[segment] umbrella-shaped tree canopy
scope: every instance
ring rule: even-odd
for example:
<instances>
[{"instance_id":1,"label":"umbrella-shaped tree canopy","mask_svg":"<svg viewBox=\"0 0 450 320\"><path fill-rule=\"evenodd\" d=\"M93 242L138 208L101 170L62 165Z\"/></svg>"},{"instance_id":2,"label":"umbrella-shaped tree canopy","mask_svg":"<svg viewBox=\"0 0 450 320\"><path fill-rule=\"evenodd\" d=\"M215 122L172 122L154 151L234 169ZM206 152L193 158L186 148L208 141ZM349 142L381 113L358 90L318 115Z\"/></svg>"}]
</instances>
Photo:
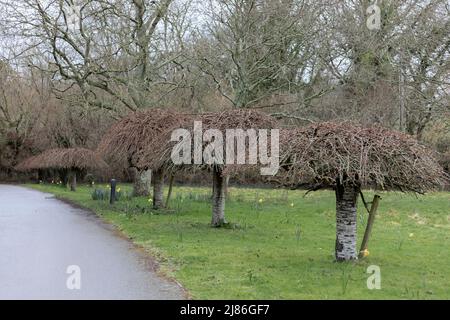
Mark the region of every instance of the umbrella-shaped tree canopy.
<instances>
[{"instance_id":1,"label":"umbrella-shaped tree canopy","mask_svg":"<svg viewBox=\"0 0 450 320\"><path fill-rule=\"evenodd\" d=\"M56 149L50 149L38 155L28 158L15 167L18 171L26 171L38 169L76 169L83 170L85 169L90 170L97 169L104 170L108 168L108 166L104 160L97 154L91 150L83 148L60 148Z\"/></svg>"},{"instance_id":2,"label":"umbrella-shaped tree canopy","mask_svg":"<svg viewBox=\"0 0 450 320\"><path fill-rule=\"evenodd\" d=\"M139 165L138 160L138 154L143 148L150 147L154 141L159 139L159 135L178 122L184 116L172 110L158 109L150 109L145 111L138 111L130 114L114 124L104 136L98 146L97 151L105 160L111 163L120 163L126 166L142 169Z\"/></svg>"},{"instance_id":3,"label":"umbrella-shaped tree canopy","mask_svg":"<svg viewBox=\"0 0 450 320\"><path fill-rule=\"evenodd\" d=\"M138 154L144 148L154 145L156 141L160 138L161 133L165 131L183 119L184 116L172 110L162 109L151 109L143 111L138 111L130 114L113 125L107 133L103 137L97 149L98 153L109 163L132 169L134 170L134 193L137 195L148 195L147 178L144 177L149 166L140 166L138 159ZM155 169L154 180L154 185L159 191L156 193L162 197L162 192L164 175L156 166L149 169ZM163 199L155 199L154 204L155 208L161 205Z\"/></svg>"},{"instance_id":4,"label":"umbrella-shaped tree canopy","mask_svg":"<svg viewBox=\"0 0 450 320\"><path fill-rule=\"evenodd\" d=\"M194 121L201 122L202 129L201 136L209 129L220 131L224 142L227 135L227 130L232 129L240 129L244 130L253 129L257 131L263 129L272 129L277 127L277 121L272 117L262 112L246 109L235 109L221 112L187 116L183 120L167 129L165 133L161 134L159 139L152 144L147 144L139 154L139 166L153 168L157 167L172 171L181 170L193 170L210 169L213 173L213 202L212 225L217 227L226 223L224 214L225 200L226 177L223 176L230 173L238 174L248 170L252 171L259 165L229 165L213 163L207 163L203 161L199 163L195 161L195 138L196 134L194 126ZM190 164L186 164L180 165L173 162L172 155L175 149L180 146L179 141L173 141L172 133L176 129L185 129L190 139L191 147ZM201 151L211 142L206 139L201 140ZM250 139L245 139L245 145L246 151L250 149ZM223 154L223 160L227 158L226 152L227 150L224 145ZM236 152L236 145L232 147L232 152Z\"/></svg>"},{"instance_id":5,"label":"umbrella-shaped tree canopy","mask_svg":"<svg viewBox=\"0 0 450 320\"><path fill-rule=\"evenodd\" d=\"M71 179L71 190L76 191L76 178L77 172L84 170L107 170L108 166L106 163L98 154L91 150L83 148L59 148L57 149L50 149L38 155L28 158L18 165L16 166L16 170L22 171L26 171L42 169L56 169L64 171L64 175L68 174Z\"/></svg>"},{"instance_id":6,"label":"umbrella-shaped tree canopy","mask_svg":"<svg viewBox=\"0 0 450 320\"><path fill-rule=\"evenodd\" d=\"M286 170L281 181L288 186L305 188L309 189L334 188L341 181L363 187L369 187L381 190L394 190L406 192L422 193L437 188L443 184L445 175L433 152L409 135L379 127L365 127L347 122L341 123L328 122L308 126L304 128L281 131L280 139L281 149L281 164Z\"/></svg>"},{"instance_id":7,"label":"umbrella-shaped tree canopy","mask_svg":"<svg viewBox=\"0 0 450 320\"><path fill-rule=\"evenodd\" d=\"M194 138L194 121L198 121L202 123L202 128L203 132L210 129L215 129L222 132L224 138L226 135L226 130L231 129L242 129L244 130L253 129L257 130L262 129L273 129L279 127L276 119L262 112L249 109L234 109L221 112L213 113L213 112L194 115L185 115L178 123L174 123L161 133L159 139L155 140L152 144L146 144L142 150L138 153L138 163L140 167L147 167L151 168L160 167L164 167L168 170L189 170L210 169L214 167L220 167L221 171L227 167L232 167L233 169L228 171L239 174L239 170L246 170L249 166L225 166L212 165L204 163L200 164L194 164L194 159L191 160L193 165L185 166L181 166L174 164L171 158L172 153L178 142L171 139L172 134L175 129L184 129L189 131L191 137ZM210 142L202 140L202 147L205 147ZM249 141L247 138L246 143L246 148L249 149ZM194 139L192 139L192 150L194 150ZM226 158L226 150L224 150L223 157Z\"/></svg>"},{"instance_id":8,"label":"umbrella-shaped tree canopy","mask_svg":"<svg viewBox=\"0 0 450 320\"><path fill-rule=\"evenodd\" d=\"M394 190L406 192L421 193L438 188L443 185L447 177L435 158L432 151L420 144L411 136L379 127L364 127L350 123L329 123L315 124L300 129L282 130L280 139L281 147L281 164L284 170L280 172L277 178L279 182L292 188L306 188L310 190L316 190L324 188L333 188L336 193L336 245L335 254L338 261L357 259L356 241L357 201L362 187L370 187L383 190Z\"/></svg>"}]
</instances>

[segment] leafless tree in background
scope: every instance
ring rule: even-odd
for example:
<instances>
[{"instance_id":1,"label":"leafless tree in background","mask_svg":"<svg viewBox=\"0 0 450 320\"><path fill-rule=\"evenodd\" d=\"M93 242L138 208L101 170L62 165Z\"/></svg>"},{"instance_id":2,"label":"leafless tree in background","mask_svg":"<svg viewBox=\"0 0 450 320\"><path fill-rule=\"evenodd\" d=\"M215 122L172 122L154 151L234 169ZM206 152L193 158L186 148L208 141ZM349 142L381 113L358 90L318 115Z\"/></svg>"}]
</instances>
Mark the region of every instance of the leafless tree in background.
<instances>
[{"instance_id":1,"label":"leafless tree in background","mask_svg":"<svg viewBox=\"0 0 450 320\"><path fill-rule=\"evenodd\" d=\"M403 131L435 145L442 152L450 151L449 117L449 92L450 6L446 0L377 1L381 14L380 29L370 30L366 24L369 14L366 9L375 2L367 0L316 1L312 0L160 0L156 1L144 0L0 0L0 59L2 78L0 89L6 97L0 97L1 142L16 129L28 136L30 131L46 138L35 142L34 149L41 151L46 146L94 146L108 124L129 112L144 108L170 107L193 113L231 108L259 108L289 123L300 125L323 120L353 120L365 124L378 124Z\"/></svg>"},{"instance_id":2,"label":"leafless tree in background","mask_svg":"<svg viewBox=\"0 0 450 320\"><path fill-rule=\"evenodd\" d=\"M368 123L378 123L405 131L420 138L425 127L432 121L449 112L449 106L442 102L448 94L449 74L450 34L449 5L447 1L439 0L422 1L416 0L406 1L383 1L379 4L381 11L381 25L379 30L370 30L364 26L367 18L366 9L372 1L340 1L323 12L327 22L323 31L322 38L327 39L327 45L319 53L337 84L333 93L331 103L325 104L330 111L324 114L327 119L335 117L349 118Z\"/></svg>"},{"instance_id":3,"label":"leafless tree in background","mask_svg":"<svg viewBox=\"0 0 450 320\"><path fill-rule=\"evenodd\" d=\"M178 52L172 52L175 46L162 24L168 25L167 16L172 0L152 1L143 0L123 1L56 1L25 0L19 4L14 1L4 1L3 5L8 7L10 24L10 30L16 30L22 39L25 51L35 55L28 61L36 67L52 73L60 94L70 91L75 86L86 103L104 109L116 109L118 103L130 110L134 110L151 106L151 90L154 85L169 85L162 75L166 70L167 65L177 58Z\"/></svg>"},{"instance_id":4,"label":"leafless tree in background","mask_svg":"<svg viewBox=\"0 0 450 320\"><path fill-rule=\"evenodd\" d=\"M320 10L310 1L285 0L279 1L235 0L231 1L219 0L209 0L202 14L206 17L203 29L199 29L195 57L196 64L204 74L210 77L223 97L235 108L256 107L269 107L299 103L303 98L304 88L313 77L312 72L314 57L313 39L317 36L317 26L315 22Z\"/></svg>"}]
</instances>

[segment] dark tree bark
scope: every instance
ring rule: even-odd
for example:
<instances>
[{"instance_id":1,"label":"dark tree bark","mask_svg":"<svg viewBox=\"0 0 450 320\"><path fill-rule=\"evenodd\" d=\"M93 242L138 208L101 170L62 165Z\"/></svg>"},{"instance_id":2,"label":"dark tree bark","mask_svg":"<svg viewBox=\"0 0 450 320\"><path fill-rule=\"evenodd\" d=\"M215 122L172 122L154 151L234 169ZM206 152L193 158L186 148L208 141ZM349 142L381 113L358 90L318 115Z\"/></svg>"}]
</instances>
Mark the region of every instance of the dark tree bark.
<instances>
[{"instance_id":1,"label":"dark tree bark","mask_svg":"<svg viewBox=\"0 0 450 320\"><path fill-rule=\"evenodd\" d=\"M67 188L69 182L69 178L67 169L61 169L60 171L60 175L61 183L62 181L61 187L66 188Z\"/></svg>"},{"instance_id":2,"label":"dark tree bark","mask_svg":"<svg viewBox=\"0 0 450 320\"><path fill-rule=\"evenodd\" d=\"M154 171L153 184L153 208L155 209L159 209L164 207L164 171L161 169L159 169Z\"/></svg>"},{"instance_id":3,"label":"dark tree bark","mask_svg":"<svg viewBox=\"0 0 450 320\"><path fill-rule=\"evenodd\" d=\"M38 176L37 181L38 185L41 181L44 181L44 176L43 171L42 169L38 169Z\"/></svg>"},{"instance_id":4,"label":"dark tree bark","mask_svg":"<svg viewBox=\"0 0 450 320\"><path fill-rule=\"evenodd\" d=\"M221 227L226 224L225 215L225 190L226 178L222 176L222 171L214 166L213 173L213 188L212 211L212 221L211 223L213 227Z\"/></svg>"},{"instance_id":5,"label":"dark tree bark","mask_svg":"<svg viewBox=\"0 0 450 320\"><path fill-rule=\"evenodd\" d=\"M338 183L336 189L336 239L335 256L337 261L343 261L356 260L358 256L357 249L357 202L360 189L356 186L346 184Z\"/></svg>"},{"instance_id":6,"label":"dark tree bark","mask_svg":"<svg viewBox=\"0 0 450 320\"><path fill-rule=\"evenodd\" d=\"M70 174L70 190L74 192L76 191L77 185L77 172L75 171L71 171Z\"/></svg>"}]
</instances>

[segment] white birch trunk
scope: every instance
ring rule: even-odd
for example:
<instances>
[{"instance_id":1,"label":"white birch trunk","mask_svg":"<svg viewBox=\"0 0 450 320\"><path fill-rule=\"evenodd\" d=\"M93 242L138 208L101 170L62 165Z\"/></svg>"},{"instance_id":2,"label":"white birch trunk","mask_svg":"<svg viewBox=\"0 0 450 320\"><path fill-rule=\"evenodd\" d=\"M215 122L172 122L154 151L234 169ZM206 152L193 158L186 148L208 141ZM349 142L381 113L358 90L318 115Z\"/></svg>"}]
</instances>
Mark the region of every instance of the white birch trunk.
<instances>
[{"instance_id":1,"label":"white birch trunk","mask_svg":"<svg viewBox=\"0 0 450 320\"><path fill-rule=\"evenodd\" d=\"M339 184L336 189L336 239L335 256L337 261L342 261L357 260L358 253L357 252L357 202L359 191L357 187L353 186Z\"/></svg>"}]
</instances>

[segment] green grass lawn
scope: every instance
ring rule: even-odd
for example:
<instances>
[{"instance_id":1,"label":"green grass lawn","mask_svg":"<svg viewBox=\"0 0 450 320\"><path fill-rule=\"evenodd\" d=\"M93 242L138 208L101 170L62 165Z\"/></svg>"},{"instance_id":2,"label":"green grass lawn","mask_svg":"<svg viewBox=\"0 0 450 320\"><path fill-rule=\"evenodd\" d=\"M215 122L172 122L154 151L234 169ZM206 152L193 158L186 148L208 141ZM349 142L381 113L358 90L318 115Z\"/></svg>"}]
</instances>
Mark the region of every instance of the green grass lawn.
<instances>
[{"instance_id":1,"label":"green grass lawn","mask_svg":"<svg viewBox=\"0 0 450 320\"><path fill-rule=\"evenodd\" d=\"M210 192L209 188L175 187L170 210L159 212L152 211L148 198L135 198L131 200L122 200L111 206L105 201L92 201L91 196L92 188L82 187L74 193L53 185L28 185L34 188L51 193L93 210L107 221L115 225L136 243L142 246L159 260L162 272L177 279L189 292L194 299L450 299L450 193L435 193L419 198L396 193L383 193L369 248L370 255L364 260L353 263L335 263L333 254L335 238L335 209L334 194L328 190L307 194L301 191L231 188L226 210L227 219L234 225L229 229L214 229L210 227ZM381 290L369 290L366 283L368 276L366 270L371 264L381 267ZM359 241L361 241L368 213L359 205ZM369 201L374 194L367 193L365 198ZM120 185L123 190L129 190L130 186ZM106 185L96 187L106 189Z\"/></svg>"}]
</instances>

